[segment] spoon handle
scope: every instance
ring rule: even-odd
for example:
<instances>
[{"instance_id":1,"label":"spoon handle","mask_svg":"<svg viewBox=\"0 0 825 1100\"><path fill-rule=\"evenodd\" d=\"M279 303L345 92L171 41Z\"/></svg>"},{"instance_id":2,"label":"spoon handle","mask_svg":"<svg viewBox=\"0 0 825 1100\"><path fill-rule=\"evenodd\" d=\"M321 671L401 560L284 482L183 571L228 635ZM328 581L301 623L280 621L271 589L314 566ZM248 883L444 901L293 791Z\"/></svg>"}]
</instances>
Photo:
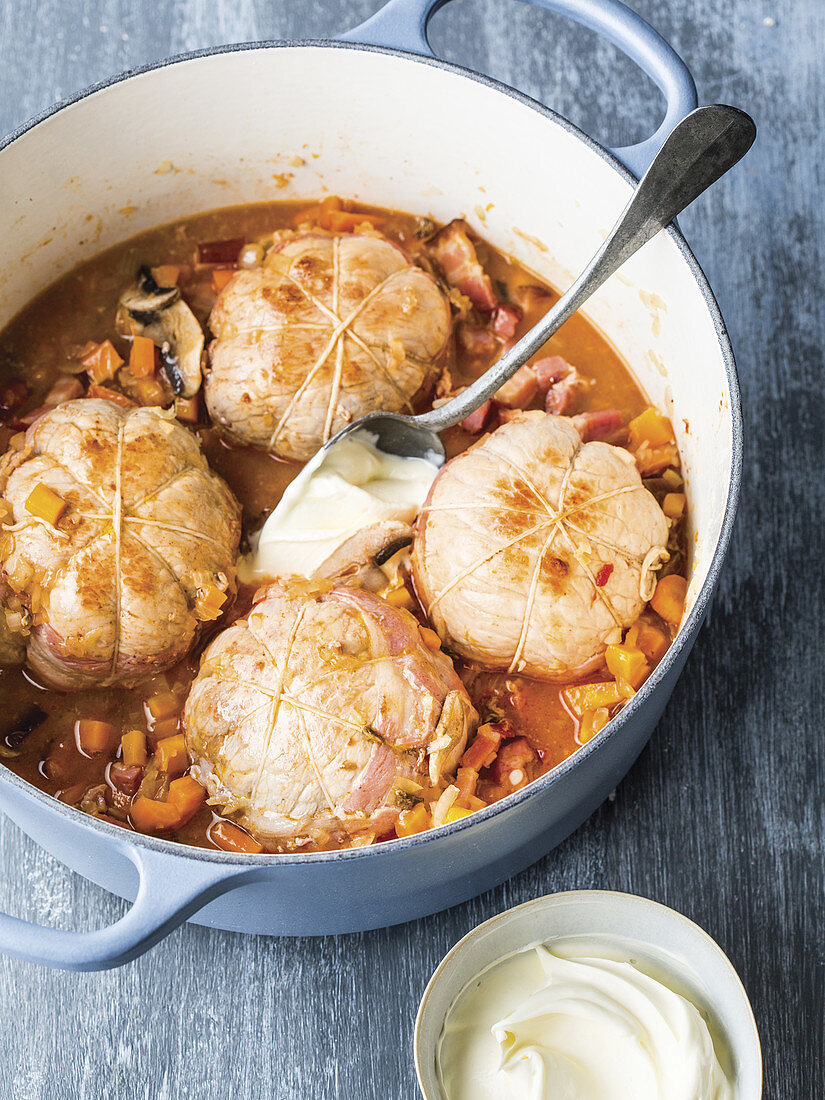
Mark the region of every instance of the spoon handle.
<instances>
[{"instance_id":1,"label":"spoon handle","mask_svg":"<svg viewBox=\"0 0 825 1100\"><path fill-rule=\"evenodd\" d=\"M579 277L548 313L478 379L460 394L440 407L412 418L419 426L439 431L456 424L494 394L618 268L649 240L670 223L679 213L742 158L755 140L756 128L752 119L742 111L726 105L711 105L695 109L674 128L649 166L609 236Z\"/></svg>"}]
</instances>

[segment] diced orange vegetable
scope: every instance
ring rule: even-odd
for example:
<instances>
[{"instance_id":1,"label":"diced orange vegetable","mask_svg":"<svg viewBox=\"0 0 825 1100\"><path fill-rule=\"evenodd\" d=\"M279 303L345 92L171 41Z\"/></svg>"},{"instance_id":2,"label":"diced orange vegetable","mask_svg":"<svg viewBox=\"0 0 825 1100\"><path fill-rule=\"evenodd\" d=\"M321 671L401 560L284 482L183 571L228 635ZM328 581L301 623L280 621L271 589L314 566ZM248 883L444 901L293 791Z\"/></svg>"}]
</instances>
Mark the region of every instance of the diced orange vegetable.
<instances>
[{"instance_id":1,"label":"diced orange vegetable","mask_svg":"<svg viewBox=\"0 0 825 1100\"><path fill-rule=\"evenodd\" d=\"M413 599L408 589L404 585L390 590L383 596L387 603L396 608L403 608L409 610L414 606Z\"/></svg>"},{"instance_id":2,"label":"diced orange vegetable","mask_svg":"<svg viewBox=\"0 0 825 1100\"><path fill-rule=\"evenodd\" d=\"M244 830L233 823L226 821L219 821L208 831L209 838L215 845L223 850L253 854L261 854L265 848L257 840Z\"/></svg>"},{"instance_id":3,"label":"diced orange vegetable","mask_svg":"<svg viewBox=\"0 0 825 1100\"><path fill-rule=\"evenodd\" d=\"M143 378L152 376L155 371L155 346L154 341L147 337L135 335L132 342L129 361L129 369L136 378Z\"/></svg>"},{"instance_id":4,"label":"diced orange vegetable","mask_svg":"<svg viewBox=\"0 0 825 1100\"><path fill-rule=\"evenodd\" d=\"M42 482L38 482L27 497L24 506L25 510L55 527L67 506L63 498Z\"/></svg>"},{"instance_id":5,"label":"diced orange vegetable","mask_svg":"<svg viewBox=\"0 0 825 1100\"><path fill-rule=\"evenodd\" d=\"M142 730L130 730L121 737L122 759L125 766L142 766L146 764L148 756L147 752L146 737Z\"/></svg>"},{"instance_id":6,"label":"diced orange vegetable","mask_svg":"<svg viewBox=\"0 0 825 1100\"><path fill-rule=\"evenodd\" d=\"M179 420L187 423L198 424L200 420L200 398L197 394L190 398L176 397L174 403L175 416Z\"/></svg>"},{"instance_id":7,"label":"diced orange vegetable","mask_svg":"<svg viewBox=\"0 0 825 1100\"><path fill-rule=\"evenodd\" d=\"M664 498L662 505L662 509L667 517L676 520L681 518L685 510L686 504L686 495L683 493L667 493Z\"/></svg>"},{"instance_id":8,"label":"diced orange vegetable","mask_svg":"<svg viewBox=\"0 0 825 1100\"><path fill-rule=\"evenodd\" d=\"M160 382L154 376L137 378L135 387L140 403L145 406L165 406L168 402L168 398L166 392Z\"/></svg>"},{"instance_id":9,"label":"diced orange vegetable","mask_svg":"<svg viewBox=\"0 0 825 1100\"><path fill-rule=\"evenodd\" d=\"M91 719L80 719L75 724L75 735L78 748L85 756L93 756L109 752L117 741L117 727L107 722Z\"/></svg>"},{"instance_id":10,"label":"diced orange vegetable","mask_svg":"<svg viewBox=\"0 0 825 1100\"><path fill-rule=\"evenodd\" d=\"M602 682L569 686L562 691L562 695L570 710L581 717L585 712L598 709L602 707L611 707L627 699L627 695L615 681Z\"/></svg>"},{"instance_id":11,"label":"diced orange vegetable","mask_svg":"<svg viewBox=\"0 0 825 1100\"><path fill-rule=\"evenodd\" d=\"M644 620L638 620L628 631L625 640L627 644L640 649L651 662L657 663L665 653L670 643L670 638L658 627Z\"/></svg>"},{"instance_id":12,"label":"diced orange vegetable","mask_svg":"<svg viewBox=\"0 0 825 1100\"><path fill-rule=\"evenodd\" d=\"M450 824L468 816L473 812L469 809L454 805L447 811L444 820L444 824Z\"/></svg>"},{"instance_id":13,"label":"diced orange vegetable","mask_svg":"<svg viewBox=\"0 0 825 1100\"><path fill-rule=\"evenodd\" d=\"M158 741L155 750L155 761L159 770L168 774L177 776L182 775L188 768L190 763L184 736L181 732L170 737L165 738Z\"/></svg>"},{"instance_id":14,"label":"diced orange vegetable","mask_svg":"<svg viewBox=\"0 0 825 1100\"><path fill-rule=\"evenodd\" d=\"M174 736L179 730L179 718L177 717L162 719L153 723L150 735L153 745L157 744L158 741Z\"/></svg>"},{"instance_id":15,"label":"diced orange vegetable","mask_svg":"<svg viewBox=\"0 0 825 1100\"><path fill-rule=\"evenodd\" d=\"M630 444L633 449L637 449L645 442L652 448L675 442L675 438L670 420L653 407L649 407L629 422L628 428Z\"/></svg>"},{"instance_id":16,"label":"diced orange vegetable","mask_svg":"<svg viewBox=\"0 0 825 1100\"><path fill-rule=\"evenodd\" d=\"M186 775L172 781L169 788L168 801L178 809L180 817L180 824L182 824L196 813L205 800L206 791L192 776Z\"/></svg>"},{"instance_id":17,"label":"diced orange vegetable","mask_svg":"<svg viewBox=\"0 0 825 1100\"><path fill-rule=\"evenodd\" d=\"M227 599L227 594L214 584L210 584L197 591L195 603L195 617L201 621L213 621L220 617L223 607Z\"/></svg>"},{"instance_id":18,"label":"diced orange vegetable","mask_svg":"<svg viewBox=\"0 0 825 1100\"><path fill-rule=\"evenodd\" d=\"M180 267L176 265L163 264L152 268L152 276L159 287L165 288L177 285L180 274Z\"/></svg>"},{"instance_id":19,"label":"diced orange vegetable","mask_svg":"<svg viewBox=\"0 0 825 1100\"><path fill-rule=\"evenodd\" d=\"M608 670L618 680L623 680L634 688L638 688L648 671L648 665L644 653L639 649L627 644L620 645L607 645L605 659Z\"/></svg>"},{"instance_id":20,"label":"diced orange vegetable","mask_svg":"<svg viewBox=\"0 0 825 1100\"><path fill-rule=\"evenodd\" d=\"M89 385L86 396L89 398L106 399L124 407L133 407L137 404L126 395L110 388L93 383Z\"/></svg>"},{"instance_id":21,"label":"diced orange vegetable","mask_svg":"<svg viewBox=\"0 0 825 1100\"><path fill-rule=\"evenodd\" d=\"M653 610L669 623L677 626L680 622L683 614L687 588L687 583L684 577L677 574L671 574L662 578L658 583L650 603Z\"/></svg>"},{"instance_id":22,"label":"diced orange vegetable","mask_svg":"<svg viewBox=\"0 0 825 1100\"><path fill-rule=\"evenodd\" d=\"M159 720L177 716L181 709L181 702L177 695L171 691L167 690L152 695L144 703L150 717L155 720Z\"/></svg>"},{"instance_id":23,"label":"diced orange vegetable","mask_svg":"<svg viewBox=\"0 0 825 1100\"><path fill-rule=\"evenodd\" d=\"M163 831L177 827L181 822L179 809L173 802L164 802L139 795L132 803L129 812L133 824L138 831L149 832Z\"/></svg>"},{"instance_id":24,"label":"diced orange vegetable","mask_svg":"<svg viewBox=\"0 0 825 1100\"><path fill-rule=\"evenodd\" d=\"M97 384L113 379L119 368L123 363L123 359L119 355L109 339L99 344L81 360L91 381Z\"/></svg>"},{"instance_id":25,"label":"diced orange vegetable","mask_svg":"<svg viewBox=\"0 0 825 1100\"><path fill-rule=\"evenodd\" d=\"M489 766L498 751L501 740L501 736L487 724L480 727L473 742L462 756L461 767L478 771L483 767Z\"/></svg>"},{"instance_id":26,"label":"diced orange vegetable","mask_svg":"<svg viewBox=\"0 0 825 1100\"><path fill-rule=\"evenodd\" d=\"M580 743L585 744L590 740L606 726L610 719L609 711L606 707L602 707L595 710L586 712L581 719L577 736Z\"/></svg>"},{"instance_id":27,"label":"diced orange vegetable","mask_svg":"<svg viewBox=\"0 0 825 1100\"><path fill-rule=\"evenodd\" d=\"M419 626L419 632L425 646L432 651L438 651L441 647L441 640L438 634L430 628L425 626Z\"/></svg>"},{"instance_id":28,"label":"diced orange vegetable","mask_svg":"<svg viewBox=\"0 0 825 1100\"><path fill-rule=\"evenodd\" d=\"M467 808L473 811L485 808L487 804L484 800L474 795L469 797L466 801Z\"/></svg>"},{"instance_id":29,"label":"diced orange vegetable","mask_svg":"<svg viewBox=\"0 0 825 1100\"><path fill-rule=\"evenodd\" d=\"M217 268L212 271L212 288L216 293L220 293L237 272L235 268Z\"/></svg>"},{"instance_id":30,"label":"diced orange vegetable","mask_svg":"<svg viewBox=\"0 0 825 1100\"><path fill-rule=\"evenodd\" d=\"M396 835L400 838L411 836L421 832L430 827L430 813L422 802L411 809L402 811L395 826Z\"/></svg>"},{"instance_id":31,"label":"diced orange vegetable","mask_svg":"<svg viewBox=\"0 0 825 1100\"><path fill-rule=\"evenodd\" d=\"M325 228L334 232L352 232L365 224L371 228L378 228L386 219L373 213L367 214L359 212L336 211L322 212L320 219L321 225Z\"/></svg>"}]
</instances>

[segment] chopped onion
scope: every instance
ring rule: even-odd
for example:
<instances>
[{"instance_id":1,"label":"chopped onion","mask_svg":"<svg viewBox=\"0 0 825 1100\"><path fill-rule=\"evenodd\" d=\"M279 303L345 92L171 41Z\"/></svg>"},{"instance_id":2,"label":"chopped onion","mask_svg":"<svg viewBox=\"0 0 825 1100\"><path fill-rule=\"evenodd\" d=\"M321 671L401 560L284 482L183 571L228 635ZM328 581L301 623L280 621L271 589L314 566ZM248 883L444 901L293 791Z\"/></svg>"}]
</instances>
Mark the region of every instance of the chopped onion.
<instances>
[{"instance_id":1,"label":"chopped onion","mask_svg":"<svg viewBox=\"0 0 825 1100\"><path fill-rule=\"evenodd\" d=\"M437 827L443 824L449 811L459 796L459 790L455 785L451 784L443 792L433 808L432 813L433 827Z\"/></svg>"}]
</instances>

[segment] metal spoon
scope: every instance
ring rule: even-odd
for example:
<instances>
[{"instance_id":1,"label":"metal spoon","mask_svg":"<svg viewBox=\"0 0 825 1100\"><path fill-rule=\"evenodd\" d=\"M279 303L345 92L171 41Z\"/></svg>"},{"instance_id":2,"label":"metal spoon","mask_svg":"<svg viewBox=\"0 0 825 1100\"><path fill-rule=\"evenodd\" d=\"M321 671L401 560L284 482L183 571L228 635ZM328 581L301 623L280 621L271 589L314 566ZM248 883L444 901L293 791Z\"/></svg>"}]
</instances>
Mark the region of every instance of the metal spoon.
<instances>
[{"instance_id":1,"label":"metal spoon","mask_svg":"<svg viewBox=\"0 0 825 1100\"><path fill-rule=\"evenodd\" d=\"M491 367L459 395L439 407L415 416L377 412L356 420L333 436L311 462L315 468L322 455L351 433L364 430L375 436L377 449L389 454L427 459L438 467L447 460L439 432L461 421L497 391L617 269L744 156L756 138L755 122L745 113L727 105L710 105L694 110L674 128L651 163L614 228L581 275L549 312Z\"/></svg>"}]
</instances>

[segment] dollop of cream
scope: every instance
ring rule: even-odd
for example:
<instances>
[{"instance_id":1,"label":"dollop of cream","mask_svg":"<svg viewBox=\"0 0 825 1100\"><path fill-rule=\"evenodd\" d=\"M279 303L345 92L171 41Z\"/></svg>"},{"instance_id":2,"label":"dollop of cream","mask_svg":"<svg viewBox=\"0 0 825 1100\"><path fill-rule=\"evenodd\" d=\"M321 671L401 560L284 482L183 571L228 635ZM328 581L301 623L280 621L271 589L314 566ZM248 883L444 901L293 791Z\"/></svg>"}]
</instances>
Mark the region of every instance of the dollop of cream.
<instances>
[{"instance_id":1,"label":"dollop of cream","mask_svg":"<svg viewBox=\"0 0 825 1100\"><path fill-rule=\"evenodd\" d=\"M290 484L254 541L253 552L243 560L240 570L241 579L249 581L266 577L309 576L336 550L360 530L387 519L411 523L423 505L438 470L437 466L427 460L390 455L376 448L376 437L367 431L356 431L327 450L320 451Z\"/></svg>"},{"instance_id":2,"label":"dollop of cream","mask_svg":"<svg viewBox=\"0 0 825 1100\"><path fill-rule=\"evenodd\" d=\"M438 1045L437 1067L444 1100L733 1100L730 1083L720 1064L708 1026L694 1003L625 959L601 956L601 951L556 941L552 951L540 944L499 960L469 983L450 1007Z\"/></svg>"}]
</instances>

